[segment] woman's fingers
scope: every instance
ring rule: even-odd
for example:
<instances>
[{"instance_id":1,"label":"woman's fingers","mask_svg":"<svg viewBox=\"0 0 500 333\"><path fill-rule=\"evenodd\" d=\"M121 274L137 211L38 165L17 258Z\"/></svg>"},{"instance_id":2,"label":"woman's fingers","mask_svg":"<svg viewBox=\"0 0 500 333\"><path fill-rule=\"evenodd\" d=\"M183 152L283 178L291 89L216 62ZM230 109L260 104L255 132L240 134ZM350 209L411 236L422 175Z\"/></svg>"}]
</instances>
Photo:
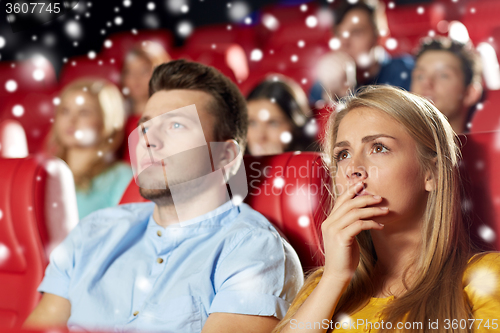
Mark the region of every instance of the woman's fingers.
<instances>
[{"instance_id":1,"label":"woman's fingers","mask_svg":"<svg viewBox=\"0 0 500 333\"><path fill-rule=\"evenodd\" d=\"M353 209L343 217L344 218L339 219L337 226L339 230L343 229L356 222L362 220L379 216L383 216L387 214L389 210L385 207L368 207L366 208Z\"/></svg>"},{"instance_id":2,"label":"woman's fingers","mask_svg":"<svg viewBox=\"0 0 500 333\"><path fill-rule=\"evenodd\" d=\"M344 202L355 197L356 193L360 192L364 186L363 182L360 182L349 188L342 194L336 198L336 201L332 213L338 209L338 207L342 206Z\"/></svg>"},{"instance_id":3,"label":"woman's fingers","mask_svg":"<svg viewBox=\"0 0 500 333\"><path fill-rule=\"evenodd\" d=\"M354 240L356 235L358 235L361 231L374 229L377 230L382 230L385 226L376 222L372 220L358 220L349 225L345 228L339 232L338 240L345 243L338 245L350 246Z\"/></svg>"}]
</instances>

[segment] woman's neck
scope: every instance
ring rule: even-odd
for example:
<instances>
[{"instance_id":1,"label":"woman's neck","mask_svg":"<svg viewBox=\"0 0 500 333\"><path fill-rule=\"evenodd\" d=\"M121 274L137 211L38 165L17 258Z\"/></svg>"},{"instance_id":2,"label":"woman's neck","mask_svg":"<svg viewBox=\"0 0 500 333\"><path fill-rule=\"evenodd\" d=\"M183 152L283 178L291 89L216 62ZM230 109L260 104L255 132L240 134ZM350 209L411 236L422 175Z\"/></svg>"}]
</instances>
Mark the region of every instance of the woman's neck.
<instances>
[{"instance_id":1,"label":"woman's neck","mask_svg":"<svg viewBox=\"0 0 500 333\"><path fill-rule=\"evenodd\" d=\"M148 100L146 99L144 100L138 100L133 102L133 115L137 116L141 116L143 113Z\"/></svg>"},{"instance_id":2,"label":"woman's neck","mask_svg":"<svg viewBox=\"0 0 500 333\"><path fill-rule=\"evenodd\" d=\"M377 260L374 271L374 276L377 277L375 281L375 293L377 297L388 296L387 293L398 296L406 291L403 282L403 276L406 269L409 268L406 282L411 284L412 271L416 267L410 267L419 252L421 244L421 222L416 221L415 223L408 223L409 227L404 229L399 227L398 223L393 223L394 229L388 223L383 230L377 231L371 231L372 240L377 256Z\"/></svg>"},{"instance_id":3,"label":"woman's neck","mask_svg":"<svg viewBox=\"0 0 500 333\"><path fill-rule=\"evenodd\" d=\"M81 175L87 172L96 158L98 153L98 149L94 147L84 148L77 147L68 149L66 158L66 162L74 175Z\"/></svg>"}]
</instances>

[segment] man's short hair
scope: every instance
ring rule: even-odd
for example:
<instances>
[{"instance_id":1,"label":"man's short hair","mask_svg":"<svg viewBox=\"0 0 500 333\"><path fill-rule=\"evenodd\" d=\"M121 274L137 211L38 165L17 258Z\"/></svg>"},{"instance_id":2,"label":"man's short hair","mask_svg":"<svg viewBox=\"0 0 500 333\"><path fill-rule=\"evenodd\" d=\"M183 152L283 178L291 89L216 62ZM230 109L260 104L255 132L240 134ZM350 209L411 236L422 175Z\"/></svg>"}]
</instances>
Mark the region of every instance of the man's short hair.
<instances>
[{"instance_id":1,"label":"man's short hair","mask_svg":"<svg viewBox=\"0 0 500 333\"><path fill-rule=\"evenodd\" d=\"M334 29L337 29L337 27L344 19L347 14L352 10L356 9L365 11L368 15L375 34L378 35L378 29L376 17L375 8L364 1L361 0L355 3L350 3L349 1L343 0L341 4L337 7L335 7L334 12Z\"/></svg>"},{"instance_id":2,"label":"man's short hair","mask_svg":"<svg viewBox=\"0 0 500 333\"><path fill-rule=\"evenodd\" d=\"M458 42L446 37L441 37L437 38L428 38L424 39L416 56L416 62L426 51L445 51L449 52L455 56L460 60L462 72L464 76L464 83L466 87L473 83L477 83L481 84L482 80L482 71L480 58L470 43L465 44Z\"/></svg>"},{"instance_id":3,"label":"man's short hair","mask_svg":"<svg viewBox=\"0 0 500 333\"><path fill-rule=\"evenodd\" d=\"M242 152L245 150L248 124L247 108L245 99L235 84L228 78L214 68L199 63L182 60L175 60L160 65L156 67L149 82L149 92L150 96L159 91L164 90L184 89L191 90L202 91L212 96L214 101L207 109L217 118L213 130L214 139L220 142L232 139L237 141Z\"/></svg>"}]
</instances>

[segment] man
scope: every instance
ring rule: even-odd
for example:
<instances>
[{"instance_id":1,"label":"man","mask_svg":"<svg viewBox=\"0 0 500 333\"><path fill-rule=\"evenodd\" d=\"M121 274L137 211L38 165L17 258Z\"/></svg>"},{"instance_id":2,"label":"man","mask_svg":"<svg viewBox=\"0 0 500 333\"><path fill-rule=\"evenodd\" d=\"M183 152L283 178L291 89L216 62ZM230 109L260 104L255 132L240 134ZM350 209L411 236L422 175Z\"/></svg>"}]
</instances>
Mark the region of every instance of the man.
<instances>
[{"instance_id":1,"label":"man","mask_svg":"<svg viewBox=\"0 0 500 333\"><path fill-rule=\"evenodd\" d=\"M382 22L377 13L380 9L372 7L362 0L355 2L344 0L334 12L334 31L335 37L338 43L338 51L344 52L354 60L356 65L356 78L358 87L365 85L376 84L388 84L409 90L410 86L411 74L414 64L413 58L407 55L396 58L392 58L379 43L381 35L378 27L377 22ZM321 98L322 88L319 84L315 84L310 93L310 98L313 103Z\"/></svg>"},{"instance_id":2,"label":"man","mask_svg":"<svg viewBox=\"0 0 500 333\"><path fill-rule=\"evenodd\" d=\"M130 138L137 148L131 152L135 175L142 196L154 202L130 204L99 211L82 220L70 235L53 253L44 279L39 288L44 294L40 303L24 324L28 327L67 326L71 329L122 331L203 332L270 332L283 316L303 282L301 267L296 254L264 217L246 205L233 206L225 187L238 170L238 157L245 148L247 117L245 100L233 83L214 69L200 64L178 60L157 66L149 83L150 97L138 129Z\"/></svg>"},{"instance_id":3,"label":"man","mask_svg":"<svg viewBox=\"0 0 500 333\"><path fill-rule=\"evenodd\" d=\"M472 45L459 43L444 37L424 41L416 57L416 65L412 75L411 91L432 100L437 108L445 115L456 133L463 133L467 131L467 124L470 120L475 110L475 106L482 96L481 71L480 59L474 51Z\"/></svg>"}]
</instances>

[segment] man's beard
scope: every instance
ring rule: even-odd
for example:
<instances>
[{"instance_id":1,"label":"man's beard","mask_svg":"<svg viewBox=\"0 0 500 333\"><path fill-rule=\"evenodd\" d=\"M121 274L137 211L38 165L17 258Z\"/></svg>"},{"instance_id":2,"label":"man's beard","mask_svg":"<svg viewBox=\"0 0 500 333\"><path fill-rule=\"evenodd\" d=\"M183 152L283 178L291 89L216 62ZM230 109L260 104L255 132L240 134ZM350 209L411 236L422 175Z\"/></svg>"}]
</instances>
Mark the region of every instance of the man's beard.
<instances>
[{"instance_id":1,"label":"man's beard","mask_svg":"<svg viewBox=\"0 0 500 333\"><path fill-rule=\"evenodd\" d=\"M140 187L139 188L140 195L145 199L148 200L155 202L158 201L162 201L166 199L170 199L172 196L170 189L171 188L163 189L148 189Z\"/></svg>"}]
</instances>

